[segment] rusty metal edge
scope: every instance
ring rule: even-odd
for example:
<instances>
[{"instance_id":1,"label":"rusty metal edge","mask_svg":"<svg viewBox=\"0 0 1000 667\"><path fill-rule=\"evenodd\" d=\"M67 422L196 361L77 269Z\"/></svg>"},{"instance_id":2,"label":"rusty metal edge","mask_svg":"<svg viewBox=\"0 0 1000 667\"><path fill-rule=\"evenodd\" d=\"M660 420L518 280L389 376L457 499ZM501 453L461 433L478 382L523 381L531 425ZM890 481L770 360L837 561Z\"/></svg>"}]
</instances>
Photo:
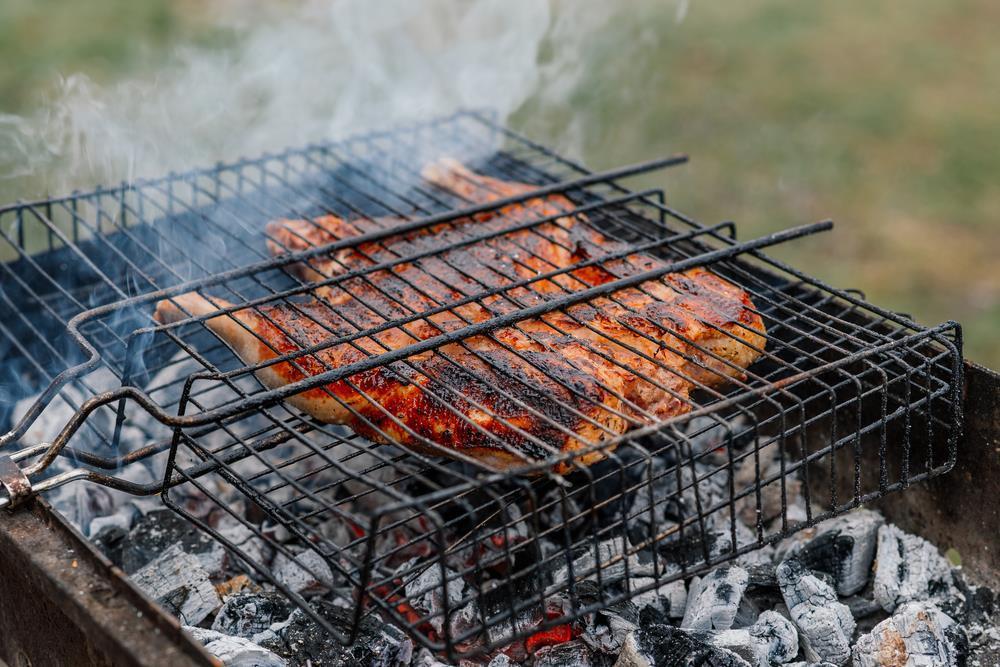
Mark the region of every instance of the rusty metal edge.
<instances>
[{"instance_id":1,"label":"rusty metal edge","mask_svg":"<svg viewBox=\"0 0 1000 667\"><path fill-rule=\"evenodd\" d=\"M201 646L183 632L178 621L168 615L131 583L120 569L114 566L42 499L32 499L17 509L0 513L0 657L12 667L58 664L73 665L171 666L218 665Z\"/></svg>"},{"instance_id":2,"label":"rusty metal edge","mask_svg":"<svg viewBox=\"0 0 1000 667\"><path fill-rule=\"evenodd\" d=\"M964 366L963 410L964 414L963 431L958 442L955 466L948 473L913 486L902 493L890 494L873 505L904 530L920 535L943 550L954 549L960 557L964 574L973 583L1000 590L1000 376L997 372L966 360Z\"/></svg>"}]
</instances>

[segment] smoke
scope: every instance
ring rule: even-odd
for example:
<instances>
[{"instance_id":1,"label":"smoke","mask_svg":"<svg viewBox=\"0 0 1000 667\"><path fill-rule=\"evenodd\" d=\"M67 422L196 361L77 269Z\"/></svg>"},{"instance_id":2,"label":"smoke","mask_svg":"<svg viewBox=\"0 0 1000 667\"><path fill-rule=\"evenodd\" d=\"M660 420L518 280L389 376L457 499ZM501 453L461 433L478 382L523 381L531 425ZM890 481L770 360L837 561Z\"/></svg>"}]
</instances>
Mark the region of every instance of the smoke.
<instances>
[{"instance_id":1,"label":"smoke","mask_svg":"<svg viewBox=\"0 0 1000 667\"><path fill-rule=\"evenodd\" d=\"M617 3L581 2L564 5L536 0L483 0L473 3L444 0L340 0L333 2L282 3L276 8L234 3L214 19L237 35L232 45L219 48L190 46L176 51L157 73L100 87L79 73L63 77L53 100L31 117L0 116L0 177L22 197L60 192L79 187L159 175L169 171L197 166L446 113L461 107L491 108L504 120L533 97L564 105L584 70L586 43L613 18Z\"/></svg>"}]
</instances>

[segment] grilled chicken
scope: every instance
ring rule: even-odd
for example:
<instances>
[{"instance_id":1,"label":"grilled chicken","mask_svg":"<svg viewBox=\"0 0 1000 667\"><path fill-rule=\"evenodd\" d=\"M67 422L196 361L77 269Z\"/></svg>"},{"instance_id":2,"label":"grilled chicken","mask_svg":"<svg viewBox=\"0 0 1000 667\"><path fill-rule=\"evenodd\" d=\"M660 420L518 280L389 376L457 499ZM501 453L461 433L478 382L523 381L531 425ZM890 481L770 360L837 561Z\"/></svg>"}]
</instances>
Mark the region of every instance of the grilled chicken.
<instances>
[{"instance_id":1,"label":"grilled chicken","mask_svg":"<svg viewBox=\"0 0 1000 667\"><path fill-rule=\"evenodd\" d=\"M396 443L418 451L473 459L500 470L603 442L638 425L682 414L689 409L688 396L695 387L711 389L741 375L764 347L763 324L744 291L702 268L673 274L482 335L470 337L294 395L288 401L321 421L346 424L370 440ZM208 318L205 323L249 364L265 364L255 372L268 387L278 387L538 303L556 296L657 267L659 260L637 253L459 305L458 300L616 251L621 246L567 213L574 205L558 196L537 199L425 230L358 245L295 267L306 280L319 280L435 249L436 254L316 288L314 299L300 303L284 302ZM278 221L268 226L272 253L302 249L400 223L393 219L346 221L332 215L310 221ZM427 180L472 202L491 201L532 187L485 178L449 160L424 169ZM155 317L163 323L213 315L232 304L193 292L158 303ZM542 225L438 252L473 235L497 232L543 216L555 218ZM576 459L575 465L586 465L606 455L597 449ZM309 354L301 350L324 343L329 346ZM560 462L554 471L566 473L573 465ZM293 359L268 363L280 355L295 355ZM406 324L386 325L404 318L414 319ZM441 312L419 317L435 307Z\"/></svg>"}]
</instances>

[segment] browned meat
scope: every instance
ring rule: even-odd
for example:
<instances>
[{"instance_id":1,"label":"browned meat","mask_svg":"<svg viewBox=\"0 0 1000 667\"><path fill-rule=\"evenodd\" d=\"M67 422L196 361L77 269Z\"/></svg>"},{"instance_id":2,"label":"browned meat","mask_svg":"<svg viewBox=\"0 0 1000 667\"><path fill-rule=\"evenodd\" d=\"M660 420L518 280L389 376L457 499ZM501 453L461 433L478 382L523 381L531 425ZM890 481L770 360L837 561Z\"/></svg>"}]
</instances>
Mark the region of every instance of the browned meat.
<instances>
[{"instance_id":1,"label":"browned meat","mask_svg":"<svg viewBox=\"0 0 1000 667\"><path fill-rule=\"evenodd\" d=\"M322 421L347 424L371 440L396 443L420 451L470 458L503 469L603 442L637 425L682 414L689 409L688 394L697 386L713 388L741 375L765 345L763 322L744 291L702 268L636 286L480 336L473 337L294 396L289 402ZM536 228L516 232L315 290L317 299L301 304L283 303L208 319L208 326L231 345L245 362L255 364L408 316L616 249L618 245L569 214ZM565 293L643 271L659 264L653 257L634 255L627 260L615 260L464 305L376 334L263 368L257 374L268 386L277 387L550 298L552 292ZM315 258L297 269L308 280L317 280L425 250L445 247L479 232L505 229L518 222L569 211L573 204L559 196L532 200L485 215L338 251L334 257ZM332 215L309 221L279 221L268 225L272 253L302 249L399 223L392 219L345 221ZM424 171L430 182L478 203L524 190L532 186L488 179L447 160ZM185 318L178 305L194 315L209 315L228 304L191 293L157 304L156 319L165 323ZM576 460L584 466L604 456L598 449ZM561 464L554 469L565 473L572 466Z\"/></svg>"}]
</instances>

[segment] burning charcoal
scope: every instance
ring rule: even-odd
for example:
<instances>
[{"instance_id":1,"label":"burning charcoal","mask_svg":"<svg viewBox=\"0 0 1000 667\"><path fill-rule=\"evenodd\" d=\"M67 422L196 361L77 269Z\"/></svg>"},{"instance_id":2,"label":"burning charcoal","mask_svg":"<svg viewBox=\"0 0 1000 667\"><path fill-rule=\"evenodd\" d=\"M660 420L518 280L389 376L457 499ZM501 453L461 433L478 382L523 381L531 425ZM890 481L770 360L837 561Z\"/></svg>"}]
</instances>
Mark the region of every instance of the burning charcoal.
<instances>
[{"instance_id":1,"label":"burning charcoal","mask_svg":"<svg viewBox=\"0 0 1000 667\"><path fill-rule=\"evenodd\" d=\"M296 554L291 558L282 552L276 556L273 566L274 575L277 581L295 593L306 595L322 593L333 587L333 573L324 558L310 548Z\"/></svg>"},{"instance_id":2,"label":"burning charcoal","mask_svg":"<svg viewBox=\"0 0 1000 667\"><path fill-rule=\"evenodd\" d=\"M841 666L850 656L850 643L855 627L855 622L848 607L837 601L836 593L831 585L805 568L798 560L790 558L777 567L777 580L792 619L802 633L807 658L811 660L822 659Z\"/></svg>"},{"instance_id":3,"label":"burning charcoal","mask_svg":"<svg viewBox=\"0 0 1000 667\"><path fill-rule=\"evenodd\" d=\"M217 576L222 573L225 555L223 547L200 530L193 524L170 509L160 509L147 514L140 519L130 533L122 549L122 567L128 573L132 573L141 568L158 556L171 545L177 545L186 553L196 557L200 562L202 568L212 576Z\"/></svg>"},{"instance_id":4,"label":"burning charcoal","mask_svg":"<svg viewBox=\"0 0 1000 667\"><path fill-rule=\"evenodd\" d=\"M443 632L445 614L444 595L447 594L447 603L449 615L453 615L461 606L461 602L465 593L465 583L461 576L453 570L445 568L446 585L442 577L441 567L436 563L427 566L418 575L412 570L418 561L412 559L397 570L397 576L406 581L405 592L408 603L422 616L427 616L430 624L439 634Z\"/></svg>"},{"instance_id":5,"label":"burning charcoal","mask_svg":"<svg viewBox=\"0 0 1000 667\"><path fill-rule=\"evenodd\" d=\"M662 613L667 618L675 619L682 618L687 604L687 592L683 580L676 580L636 595L631 599L639 610L647 607L652 607ZM651 577L638 577L630 580L630 585L633 590L653 585L656 580Z\"/></svg>"},{"instance_id":6,"label":"burning charcoal","mask_svg":"<svg viewBox=\"0 0 1000 667\"><path fill-rule=\"evenodd\" d=\"M899 607L894 615L875 626L871 632L860 637L852 651L854 667L880 667L886 665L933 667L956 667L965 663L969 645L964 631L955 621L931 604L924 602L910 602Z\"/></svg>"},{"instance_id":7,"label":"burning charcoal","mask_svg":"<svg viewBox=\"0 0 1000 667\"><path fill-rule=\"evenodd\" d=\"M220 601L217 593L201 563L198 558L183 551L180 544L174 544L165 551L160 556L132 575L133 582L148 595L181 620L183 624L195 625L199 623L219 607Z\"/></svg>"},{"instance_id":8,"label":"burning charcoal","mask_svg":"<svg viewBox=\"0 0 1000 667\"><path fill-rule=\"evenodd\" d=\"M945 601L957 593L952 582L951 566L932 544L917 536L905 533L893 525L885 525L878 531L878 550L876 570L874 580L874 598L886 611L891 612L899 605L905 602L917 600Z\"/></svg>"},{"instance_id":9,"label":"burning charcoal","mask_svg":"<svg viewBox=\"0 0 1000 667\"><path fill-rule=\"evenodd\" d=\"M613 656L620 653L626 638L630 633L637 629L639 621L638 608L631 602L626 601L608 607L588 616L587 624L581 638L589 647L598 652Z\"/></svg>"},{"instance_id":10,"label":"burning charcoal","mask_svg":"<svg viewBox=\"0 0 1000 667\"><path fill-rule=\"evenodd\" d=\"M795 627L791 621L775 611L769 610L761 613L756 622L748 630L750 634L756 640L758 661L760 665L785 663L791 660L797 655L799 648L798 635Z\"/></svg>"},{"instance_id":11,"label":"burning charcoal","mask_svg":"<svg viewBox=\"0 0 1000 667\"><path fill-rule=\"evenodd\" d=\"M856 593L865 586L869 578L880 526L884 525L884 519L876 512L861 509L823 522L812 529L808 529L791 538L792 542L785 551L784 557L794 556L810 570L827 574L833 578L838 595L847 596Z\"/></svg>"},{"instance_id":12,"label":"burning charcoal","mask_svg":"<svg viewBox=\"0 0 1000 667\"><path fill-rule=\"evenodd\" d=\"M232 596L226 599L211 627L214 631L237 637L250 638L269 629L271 625L288 617L290 613L290 607L288 601L278 593L270 592L245 593Z\"/></svg>"},{"instance_id":13,"label":"burning charcoal","mask_svg":"<svg viewBox=\"0 0 1000 667\"><path fill-rule=\"evenodd\" d=\"M219 660L226 667L285 667L288 662L270 651L244 638L225 635L219 632L196 627L186 626L184 628L193 638L204 646L207 652Z\"/></svg>"},{"instance_id":14,"label":"burning charcoal","mask_svg":"<svg viewBox=\"0 0 1000 667\"><path fill-rule=\"evenodd\" d=\"M669 626L655 624L648 627L641 628L630 634L614 667L750 667L750 663L731 651L713 646L705 640L709 637L703 633L689 632Z\"/></svg>"},{"instance_id":15,"label":"burning charcoal","mask_svg":"<svg viewBox=\"0 0 1000 667\"><path fill-rule=\"evenodd\" d=\"M540 648L534 653L533 667L594 667L593 656L590 648L583 642L575 640Z\"/></svg>"},{"instance_id":16,"label":"burning charcoal","mask_svg":"<svg viewBox=\"0 0 1000 667\"><path fill-rule=\"evenodd\" d=\"M740 567L733 566L716 568L703 578L697 577L692 580L689 590L687 606L681 624L681 628L693 630L726 630L731 628L748 582L748 573Z\"/></svg>"},{"instance_id":17,"label":"burning charcoal","mask_svg":"<svg viewBox=\"0 0 1000 667\"><path fill-rule=\"evenodd\" d=\"M329 667L395 667L409 664L413 653L413 642L398 628L370 616L362 619L355 642L346 648L300 609L296 609L274 637L261 640L261 645L289 661L290 667L303 667L307 665ZM346 636L349 632L354 614L349 610L323 604L316 607L319 614L333 627Z\"/></svg>"}]
</instances>

